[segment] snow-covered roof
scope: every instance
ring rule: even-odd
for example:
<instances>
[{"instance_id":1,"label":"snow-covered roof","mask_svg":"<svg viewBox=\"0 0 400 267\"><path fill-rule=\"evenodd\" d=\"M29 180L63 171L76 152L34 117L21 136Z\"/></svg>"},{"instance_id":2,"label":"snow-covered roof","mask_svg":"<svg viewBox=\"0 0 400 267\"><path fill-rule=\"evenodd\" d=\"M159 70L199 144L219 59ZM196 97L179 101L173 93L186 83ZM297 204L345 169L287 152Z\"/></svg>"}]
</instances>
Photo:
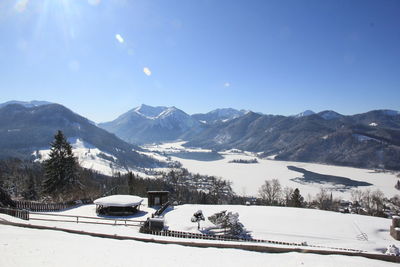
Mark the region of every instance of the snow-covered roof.
<instances>
[{"instance_id":1,"label":"snow-covered roof","mask_svg":"<svg viewBox=\"0 0 400 267\"><path fill-rule=\"evenodd\" d=\"M130 206L135 206L140 205L143 200L144 199L138 196L128 195L110 195L112 196L103 197L95 200L94 202L96 205L100 205L108 207L109 206L125 207Z\"/></svg>"}]
</instances>

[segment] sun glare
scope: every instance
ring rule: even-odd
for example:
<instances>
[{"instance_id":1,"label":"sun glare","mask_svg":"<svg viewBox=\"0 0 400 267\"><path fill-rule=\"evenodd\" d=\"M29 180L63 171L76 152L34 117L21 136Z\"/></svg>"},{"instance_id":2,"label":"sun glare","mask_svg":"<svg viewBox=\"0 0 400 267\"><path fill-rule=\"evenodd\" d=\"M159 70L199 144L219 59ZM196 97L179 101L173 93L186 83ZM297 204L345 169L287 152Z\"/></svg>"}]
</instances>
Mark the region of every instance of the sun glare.
<instances>
[{"instance_id":1,"label":"sun glare","mask_svg":"<svg viewBox=\"0 0 400 267\"><path fill-rule=\"evenodd\" d=\"M27 8L29 1L30 0L19 0L15 2L14 8L15 10L20 13L24 12Z\"/></svg>"}]
</instances>

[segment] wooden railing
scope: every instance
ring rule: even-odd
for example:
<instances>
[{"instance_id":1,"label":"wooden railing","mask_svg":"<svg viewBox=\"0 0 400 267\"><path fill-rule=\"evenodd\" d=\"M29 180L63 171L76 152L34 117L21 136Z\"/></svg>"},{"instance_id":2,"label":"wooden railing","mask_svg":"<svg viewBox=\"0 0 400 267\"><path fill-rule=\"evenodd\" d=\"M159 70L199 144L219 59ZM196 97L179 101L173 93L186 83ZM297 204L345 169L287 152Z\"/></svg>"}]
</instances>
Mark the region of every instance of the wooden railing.
<instances>
[{"instance_id":1,"label":"wooden railing","mask_svg":"<svg viewBox=\"0 0 400 267\"><path fill-rule=\"evenodd\" d=\"M0 213L6 214L11 216L19 218L25 220L29 220L29 211L25 210L16 209L4 208L0 208Z\"/></svg>"},{"instance_id":2,"label":"wooden railing","mask_svg":"<svg viewBox=\"0 0 400 267\"><path fill-rule=\"evenodd\" d=\"M35 212L31 213L30 220L48 221L53 222L64 222L81 223L92 224L113 225L136 226L140 227L145 221L139 220L124 219L116 218L112 218L92 217L88 216L68 215L59 214L41 213Z\"/></svg>"},{"instance_id":3,"label":"wooden railing","mask_svg":"<svg viewBox=\"0 0 400 267\"><path fill-rule=\"evenodd\" d=\"M141 232L144 233L161 236L166 236L180 238L209 240L226 241L252 242L255 243L266 243L270 244L290 246L301 247L309 247L322 249L326 249L359 253L363 251L356 249L344 248L321 246L317 245L313 245L305 243L287 242L282 241L268 240L248 238L243 238L230 236L216 235L209 235L197 233L184 232L180 231L169 230L157 231L153 231L141 229Z\"/></svg>"},{"instance_id":4,"label":"wooden railing","mask_svg":"<svg viewBox=\"0 0 400 267\"><path fill-rule=\"evenodd\" d=\"M164 203L154 214L155 216L159 216L167 209L170 204L169 200L168 202Z\"/></svg>"},{"instance_id":5,"label":"wooden railing","mask_svg":"<svg viewBox=\"0 0 400 267\"><path fill-rule=\"evenodd\" d=\"M88 204L93 203L93 201L88 199L89 200L81 200L68 202L60 203L45 203L26 201L14 201L16 209L25 209L31 211L39 212L52 211L58 211L70 208L76 206L80 204Z\"/></svg>"}]
</instances>

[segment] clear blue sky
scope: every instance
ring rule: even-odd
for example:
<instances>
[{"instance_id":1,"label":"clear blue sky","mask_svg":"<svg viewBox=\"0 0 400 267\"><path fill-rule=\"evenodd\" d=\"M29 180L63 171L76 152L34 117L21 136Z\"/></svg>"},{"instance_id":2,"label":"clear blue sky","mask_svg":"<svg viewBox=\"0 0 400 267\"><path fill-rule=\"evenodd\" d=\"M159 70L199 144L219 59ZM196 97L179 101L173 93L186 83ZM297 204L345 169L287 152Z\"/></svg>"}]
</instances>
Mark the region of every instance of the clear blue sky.
<instances>
[{"instance_id":1,"label":"clear blue sky","mask_svg":"<svg viewBox=\"0 0 400 267\"><path fill-rule=\"evenodd\" d=\"M0 0L0 103L12 100L45 100L60 103L97 122L110 120L140 104L175 106L189 113L206 112L219 107L243 108L270 114L295 114L307 109L317 111L332 109L344 114L351 114L382 108L400 110L400 1L394 0L359 1L263 0L145 0Z\"/></svg>"}]
</instances>

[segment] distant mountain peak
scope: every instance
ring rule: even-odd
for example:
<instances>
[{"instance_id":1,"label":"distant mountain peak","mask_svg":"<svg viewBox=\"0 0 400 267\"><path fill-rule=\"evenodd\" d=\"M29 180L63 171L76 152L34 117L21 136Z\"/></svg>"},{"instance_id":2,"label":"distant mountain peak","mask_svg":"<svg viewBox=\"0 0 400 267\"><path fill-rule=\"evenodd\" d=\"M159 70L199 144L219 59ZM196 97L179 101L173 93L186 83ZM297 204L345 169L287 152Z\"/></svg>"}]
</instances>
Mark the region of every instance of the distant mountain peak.
<instances>
[{"instance_id":1,"label":"distant mountain peak","mask_svg":"<svg viewBox=\"0 0 400 267\"><path fill-rule=\"evenodd\" d=\"M293 116L294 117L298 118L303 117L309 116L315 114L315 112L311 110L306 110Z\"/></svg>"},{"instance_id":2,"label":"distant mountain peak","mask_svg":"<svg viewBox=\"0 0 400 267\"><path fill-rule=\"evenodd\" d=\"M336 119L342 117L343 117L343 115L336 112L332 110L324 110L326 111L319 112L318 115L324 119L327 120L331 120Z\"/></svg>"},{"instance_id":3,"label":"distant mountain peak","mask_svg":"<svg viewBox=\"0 0 400 267\"><path fill-rule=\"evenodd\" d=\"M133 109L134 112L144 117L151 119L153 119L157 117L163 112L167 109L167 107L161 106L157 106L155 107L144 104L141 104L140 106Z\"/></svg>"},{"instance_id":4,"label":"distant mountain peak","mask_svg":"<svg viewBox=\"0 0 400 267\"><path fill-rule=\"evenodd\" d=\"M242 110L238 110L231 108L219 108L204 114L193 114L192 117L203 123L209 123L224 122L237 118L244 115L248 113L250 111Z\"/></svg>"},{"instance_id":5,"label":"distant mountain peak","mask_svg":"<svg viewBox=\"0 0 400 267\"><path fill-rule=\"evenodd\" d=\"M52 102L44 101L33 100L31 101L22 101L13 100L3 103L0 104L0 108L1 108L8 105L16 104L21 105L27 108L35 107L45 105L53 104Z\"/></svg>"}]
</instances>

